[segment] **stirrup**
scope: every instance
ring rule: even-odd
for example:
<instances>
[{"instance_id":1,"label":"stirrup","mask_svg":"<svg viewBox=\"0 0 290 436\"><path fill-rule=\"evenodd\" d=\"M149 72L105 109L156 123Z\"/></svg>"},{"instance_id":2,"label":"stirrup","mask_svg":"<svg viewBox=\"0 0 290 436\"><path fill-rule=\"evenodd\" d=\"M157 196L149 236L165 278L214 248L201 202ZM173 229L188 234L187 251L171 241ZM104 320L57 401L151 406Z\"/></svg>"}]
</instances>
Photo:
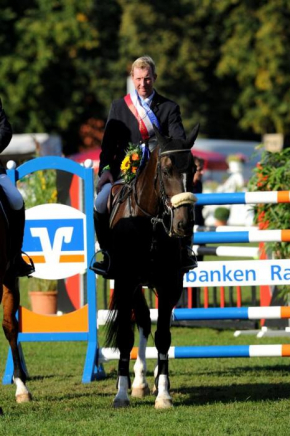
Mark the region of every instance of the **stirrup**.
<instances>
[{"instance_id":1,"label":"stirrup","mask_svg":"<svg viewBox=\"0 0 290 436\"><path fill-rule=\"evenodd\" d=\"M21 250L20 255L19 261L20 262L16 263L16 270L15 272L16 276L21 277L29 276L35 272L35 268L34 263L31 257L26 253L22 251ZM29 259L29 263L28 263L23 259L22 254L23 254Z\"/></svg>"},{"instance_id":2,"label":"stirrup","mask_svg":"<svg viewBox=\"0 0 290 436\"><path fill-rule=\"evenodd\" d=\"M90 266L89 268L96 274L101 275L105 278L110 278L111 259L109 254L108 251L100 249L95 254L92 260L91 261ZM96 261L92 264L93 260L99 253L103 254L103 258L104 257L102 261Z\"/></svg>"}]
</instances>

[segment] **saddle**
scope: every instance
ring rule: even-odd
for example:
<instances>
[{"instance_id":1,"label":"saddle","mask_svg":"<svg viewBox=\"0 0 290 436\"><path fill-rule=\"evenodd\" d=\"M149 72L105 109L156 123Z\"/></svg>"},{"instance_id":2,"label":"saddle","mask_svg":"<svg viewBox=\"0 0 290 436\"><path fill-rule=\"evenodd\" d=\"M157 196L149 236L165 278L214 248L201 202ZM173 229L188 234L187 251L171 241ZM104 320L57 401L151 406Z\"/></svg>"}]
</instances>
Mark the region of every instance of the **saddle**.
<instances>
[{"instance_id":1,"label":"saddle","mask_svg":"<svg viewBox=\"0 0 290 436\"><path fill-rule=\"evenodd\" d=\"M109 215L109 226L111 229L116 215L118 211L120 204L121 204L127 199L129 195L132 191L132 185L127 183L123 180L114 183L111 189L110 196L109 194L108 202L107 206Z\"/></svg>"}]
</instances>

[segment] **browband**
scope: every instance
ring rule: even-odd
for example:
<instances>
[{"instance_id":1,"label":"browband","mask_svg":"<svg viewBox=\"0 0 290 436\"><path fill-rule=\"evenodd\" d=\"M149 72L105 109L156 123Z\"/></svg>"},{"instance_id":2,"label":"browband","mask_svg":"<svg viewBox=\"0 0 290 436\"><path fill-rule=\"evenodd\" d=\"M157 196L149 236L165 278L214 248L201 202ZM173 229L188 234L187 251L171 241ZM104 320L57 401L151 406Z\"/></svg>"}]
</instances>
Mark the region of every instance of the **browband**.
<instances>
[{"instance_id":1,"label":"browband","mask_svg":"<svg viewBox=\"0 0 290 436\"><path fill-rule=\"evenodd\" d=\"M183 152L188 152L192 150L190 149L180 149L176 150L170 150L161 152L159 155L160 156L169 154Z\"/></svg>"}]
</instances>

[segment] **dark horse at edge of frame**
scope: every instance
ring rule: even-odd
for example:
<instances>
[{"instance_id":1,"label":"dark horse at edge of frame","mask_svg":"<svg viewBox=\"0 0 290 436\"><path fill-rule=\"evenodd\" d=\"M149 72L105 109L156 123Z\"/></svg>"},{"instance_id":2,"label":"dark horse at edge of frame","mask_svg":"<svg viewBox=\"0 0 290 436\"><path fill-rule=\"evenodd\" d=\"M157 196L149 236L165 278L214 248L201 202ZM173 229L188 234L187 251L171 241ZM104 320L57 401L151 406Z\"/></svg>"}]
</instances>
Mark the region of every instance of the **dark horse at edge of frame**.
<instances>
[{"instance_id":1,"label":"dark horse at edge of frame","mask_svg":"<svg viewBox=\"0 0 290 436\"><path fill-rule=\"evenodd\" d=\"M11 348L14 367L13 381L16 386L16 402L21 403L30 401L33 398L25 385L26 379L26 375L21 363L20 355L17 343L18 333L18 322L16 318L16 313L19 307L20 299L18 280L14 272L11 260L13 249L11 243L9 221L9 205L6 196L0 186L0 233L1 237L0 254L0 302L3 306L3 319L2 324L5 335Z\"/></svg>"},{"instance_id":2,"label":"dark horse at edge of frame","mask_svg":"<svg viewBox=\"0 0 290 436\"><path fill-rule=\"evenodd\" d=\"M148 337L151 331L150 312L142 291L142 285L155 289L158 297L158 317L155 335L155 344L158 354L158 362L154 373L155 379L155 386L154 390L156 395L155 408L162 409L172 407L172 399L169 392L168 352L171 344L171 335L170 331L172 310L181 296L183 287L183 274L181 266L181 238L192 238L194 222L194 204L196 199L192 192L192 186L195 167L191 150L198 133L199 125L197 125L186 140L163 137L156 128L157 144L145 166L130 185L119 204L118 210L111 219L111 247L112 265L115 265L115 284L107 327L107 345L119 350L120 354L118 369L117 394L113 403L113 407L125 407L129 405L128 391L131 387L129 373L130 354L134 344L134 324L138 325L140 338L137 360L134 366L135 377L133 382L131 396L142 397L150 393L146 378L146 369L145 352Z\"/></svg>"}]
</instances>

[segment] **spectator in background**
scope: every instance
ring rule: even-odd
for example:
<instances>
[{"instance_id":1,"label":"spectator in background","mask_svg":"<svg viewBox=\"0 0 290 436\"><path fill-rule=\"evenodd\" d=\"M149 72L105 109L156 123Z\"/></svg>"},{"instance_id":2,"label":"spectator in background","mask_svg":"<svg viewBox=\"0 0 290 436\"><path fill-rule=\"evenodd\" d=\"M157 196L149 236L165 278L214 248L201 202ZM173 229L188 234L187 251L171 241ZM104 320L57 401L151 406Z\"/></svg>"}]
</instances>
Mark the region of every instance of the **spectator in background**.
<instances>
[{"instance_id":1,"label":"spectator in background","mask_svg":"<svg viewBox=\"0 0 290 436\"><path fill-rule=\"evenodd\" d=\"M203 187L202 181L203 171L203 166L204 162L203 160L196 157L194 157L194 162L196 166L196 171L194 175L193 182L193 193L197 194L202 193ZM195 205L195 224L200 226L204 226L204 218L202 214L203 206L201 205Z\"/></svg>"}]
</instances>

